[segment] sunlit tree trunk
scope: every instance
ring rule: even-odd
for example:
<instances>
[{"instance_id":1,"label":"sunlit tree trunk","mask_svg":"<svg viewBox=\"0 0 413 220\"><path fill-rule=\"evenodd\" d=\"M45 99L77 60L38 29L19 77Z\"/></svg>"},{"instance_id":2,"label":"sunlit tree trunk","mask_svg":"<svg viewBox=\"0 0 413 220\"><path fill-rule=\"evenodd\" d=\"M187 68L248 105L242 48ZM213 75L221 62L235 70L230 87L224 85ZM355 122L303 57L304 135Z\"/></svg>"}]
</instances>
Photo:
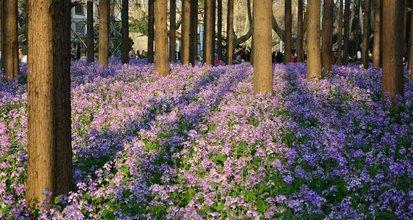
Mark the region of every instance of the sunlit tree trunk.
<instances>
[{"instance_id":1,"label":"sunlit tree trunk","mask_svg":"<svg viewBox=\"0 0 413 220\"><path fill-rule=\"evenodd\" d=\"M70 0L28 0L28 23L28 53L29 57L28 68L28 173L26 189L26 199L30 205L41 205L43 201L50 202L54 196L66 194L71 190L72 178L71 120L70 85Z\"/></svg>"},{"instance_id":2,"label":"sunlit tree trunk","mask_svg":"<svg viewBox=\"0 0 413 220\"><path fill-rule=\"evenodd\" d=\"M155 0L148 0L148 30L147 53L147 58L149 63L153 63L154 61L154 39L155 35L154 30L155 9L154 8Z\"/></svg>"},{"instance_id":3,"label":"sunlit tree trunk","mask_svg":"<svg viewBox=\"0 0 413 220\"><path fill-rule=\"evenodd\" d=\"M383 92L389 95L392 102L396 104L397 96L404 96L403 79L403 64L404 40L405 36L403 35L404 31L405 13L404 13L406 0L383 0L383 15L387 19L383 19L383 31L384 29L383 38L383 58L382 62L383 68L383 77L382 84Z\"/></svg>"},{"instance_id":4,"label":"sunlit tree trunk","mask_svg":"<svg viewBox=\"0 0 413 220\"><path fill-rule=\"evenodd\" d=\"M129 43L129 14L128 16L129 10L129 0L122 0L122 31L121 29L122 35L122 49L121 47L122 53L122 62L125 63L129 63L129 52L130 48Z\"/></svg>"},{"instance_id":5,"label":"sunlit tree trunk","mask_svg":"<svg viewBox=\"0 0 413 220\"><path fill-rule=\"evenodd\" d=\"M217 0L217 54L219 59L221 60L222 58L222 21L223 23L222 16L222 0Z\"/></svg>"},{"instance_id":6,"label":"sunlit tree trunk","mask_svg":"<svg viewBox=\"0 0 413 220\"><path fill-rule=\"evenodd\" d=\"M170 0L170 21L169 40L169 58L171 62L175 62L176 60L176 0Z\"/></svg>"},{"instance_id":7,"label":"sunlit tree trunk","mask_svg":"<svg viewBox=\"0 0 413 220\"><path fill-rule=\"evenodd\" d=\"M291 62L292 52L292 17L291 0L285 0L285 14L284 18L285 28L285 37L284 35L285 41L285 48L284 63L287 63Z\"/></svg>"},{"instance_id":8,"label":"sunlit tree trunk","mask_svg":"<svg viewBox=\"0 0 413 220\"><path fill-rule=\"evenodd\" d=\"M309 80L317 80L321 78L321 74L322 72L321 68L320 33L320 0L309 0L308 3L308 29L307 27L308 33L308 39L307 46L308 60L307 64L308 74L307 76Z\"/></svg>"},{"instance_id":9,"label":"sunlit tree trunk","mask_svg":"<svg viewBox=\"0 0 413 220\"><path fill-rule=\"evenodd\" d=\"M343 39L343 0L340 0L339 3L338 20L338 36L337 43L338 47L337 56L337 64L340 65L342 64L342 51L343 45L342 47Z\"/></svg>"},{"instance_id":10,"label":"sunlit tree trunk","mask_svg":"<svg viewBox=\"0 0 413 220\"><path fill-rule=\"evenodd\" d=\"M156 14L155 19L155 43L156 49L155 64L157 73L162 76L165 76L169 74L169 68L168 45L168 41L167 18L167 0L155 0L155 10Z\"/></svg>"},{"instance_id":11,"label":"sunlit tree trunk","mask_svg":"<svg viewBox=\"0 0 413 220\"><path fill-rule=\"evenodd\" d=\"M343 64L347 64L348 63L349 49L350 28L350 19L349 21L350 13L350 8L351 0L345 0L344 19L344 27L343 46L343 60L342 58Z\"/></svg>"},{"instance_id":12,"label":"sunlit tree trunk","mask_svg":"<svg viewBox=\"0 0 413 220\"><path fill-rule=\"evenodd\" d=\"M227 61L227 65L232 65L233 63L234 43L234 31L233 27L234 21L234 0L228 0L227 24L227 51L226 55L227 55L226 59Z\"/></svg>"},{"instance_id":13,"label":"sunlit tree trunk","mask_svg":"<svg viewBox=\"0 0 413 220\"><path fill-rule=\"evenodd\" d=\"M190 61L192 65L195 65L197 60L198 52L198 2L197 0L193 0L191 3L191 18L190 41L191 45L190 50Z\"/></svg>"},{"instance_id":14,"label":"sunlit tree trunk","mask_svg":"<svg viewBox=\"0 0 413 220\"><path fill-rule=\"evenodd\" d=\"M213 65L214 63L214 54L215 48L214 50L215 40L215 0L204 0L204 23L205 27L204 36L205 41L204 50L204 62L207 64Z\"/></svg>"},{"instance_id":15,"label":"sunlit tree trunk","mask_svg":"<svg viewBox=\"0 0 413 220\"><path fill-rule=\"evenodd\" d=\"M369 55L368 44L370 33L370 16L371 12L370 8L370 0L364 0L363 9L363 34L362 53L362 61L364 69L369 67Z\"/></svg>"},{"instance_id":16,"label":"sunlit tree trunk","mask_svg":"<svg viewBox=\"0 0 413 220\"><path fill-rule=\"evenodd\" d=\"M272 0L262 0L258 1L253 1L253 17L254 15L253 24L254 28L253 33L254 45L253 50L254 57L254 75L253 79L254 85L254 93L272 93L272 84L273 80L272 69L272 60L271 56L272 52Z\"/></svg>"},{"instance_id":17,"label":"sunlit tree trunk","mask_svg":"<svg viewBox=\"0 0 413 220\"><path fill-rule=\"evenodd\" d=\"M298 21L297 28L297 48L298 62L304 62L304 19L303 21L304 13L304 0L298 0L298 16L297 23Z\"/></svg>"},{"instance_id":18,"label":"sunlit tree trunk","mask_svg":"<svg viewBox=\"0 0 413 220\"><path fill-rule=\"evenodd\" d=\"M323 10L322 31L322 72L324 76L328 76L331 75L332 70L333 54L332 48L333 44L333 33L334 29L333 24L333 19L334 1L332 0L324 0Z\"/></svg>"},{"instance_id":19,"label":"sunlit tree trunk","mask_svg":"<svg viewBox=\"0 0 413 220\"><path fill-rule=\"evenodd\" d=\"M190 54L191 44L190 42L191 34L190 35L191 30L190 25L191 27L191 0L183 0L182 8L182 12L183 16L182 20L181 43L181 63L184 64L189 64L190 62Z\"/></svg>"},{"instance_id":20,"label":"sunlit tree trunk","mask_svg":"<svg viewBox=\"0 0 413 220\"><path fill-rule=\"evenodd\" d=\"M90 63L94 61L94 37L93 12L93 2L92 0L88 0L87 3L87 37L86 41L87 47L87 62Z\"/></svg>"},{"instance_id":21,"label":"sunlit tree trunk","mask_svg":"<svg viewBox=\"0 0 413 220\"><path fill-rule=\"evenodd\" d=\"M3 22L4 33L3 38L2 44L3 43L2 49L3 47L2 55L4 72L6 77L9 79L17 80L19 73L19 67L18 62L19 64L18 51L18 40L17 19L17 15L18 11L17 6L18 0L3 0L4 13Z\"/></svg>"},{"instance_id":22,"label":"sunlit tree trunk","mask_svg":"<svg viewBox=\"0 0 413 220\"><path fill-rule=\"evenodd\" d=\"M381 67L381 34L382 36L381 29L382 24L381 20L382 14L382 9L381 4L382 6L382 0L374 0L374 35L373 54L373 66L377 68Z\"/></svg>"},{"instance_id":23,"label":"sunlit tree trunk","mask_svg":"<svg viewBox=\"0 0 413 220\"><path fill-rule=\"evenodd\" d=\"M108 65L109 41L109 26L110 4L110 0L100 0L99 3L99 64L103 67L107 67Z\"/></svg>"}]
</instances>

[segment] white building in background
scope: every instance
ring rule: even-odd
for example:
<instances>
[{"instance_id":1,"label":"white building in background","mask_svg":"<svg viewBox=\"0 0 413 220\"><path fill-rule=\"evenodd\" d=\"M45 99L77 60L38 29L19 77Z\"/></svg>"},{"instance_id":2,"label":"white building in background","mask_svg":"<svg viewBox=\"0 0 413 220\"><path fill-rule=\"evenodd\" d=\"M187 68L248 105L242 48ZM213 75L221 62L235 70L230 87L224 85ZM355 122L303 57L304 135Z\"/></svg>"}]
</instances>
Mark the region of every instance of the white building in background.
<instances>
[{"instance_id":1,"label":"white building in background","mask_svg":"<svg viewBox=\"0 0 413 220\"><path fill-rule=\"evenodd\" d=\"M81 37L82 37L86 36L87 30L86 28L87 14L86 4L79 4L72 8L71 12L72 16L71 23L71 28L73 32Z\"/></svg>"}]
</instances>

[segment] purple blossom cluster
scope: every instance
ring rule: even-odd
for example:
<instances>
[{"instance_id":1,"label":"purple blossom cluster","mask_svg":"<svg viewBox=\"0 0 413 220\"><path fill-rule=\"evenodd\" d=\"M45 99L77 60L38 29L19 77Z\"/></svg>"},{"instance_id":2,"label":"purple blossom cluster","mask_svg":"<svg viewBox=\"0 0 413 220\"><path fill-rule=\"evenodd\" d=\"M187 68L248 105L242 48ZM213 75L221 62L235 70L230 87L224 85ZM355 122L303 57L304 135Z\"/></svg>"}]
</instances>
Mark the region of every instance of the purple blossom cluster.
<instances>
[{"instance_id":1,"label":"purple blossom cluster","mask_svg":"<svg viewBox=\"0 0 413 220\"><path fill-rule=\"evenodd\" d=\"M317 82L308 82L305 77L305 64L274 65L274 95L252 95L252 68L250 64L214 67L198 65L194 67L172 64L170 75L162 78L156 75L153 66L142 61L134 61L128 66L113 60L108 69L101 69L95 64L87 64L80 61L72 64L72 116L75 188L69 195L56 198L50 210L36 210L40 219L259 219L413 219L413 98L413 86L411 82L406 84L406 96L401 104L392 107L381 92L381 72L377 69L364 70L357 66L335 67L333 77ZM26 219L29 214L24 198L27 163L27 138L26 87L25 82L13 83L2 80L0 84L0 218Z\"/></svg>"}]
</instances>

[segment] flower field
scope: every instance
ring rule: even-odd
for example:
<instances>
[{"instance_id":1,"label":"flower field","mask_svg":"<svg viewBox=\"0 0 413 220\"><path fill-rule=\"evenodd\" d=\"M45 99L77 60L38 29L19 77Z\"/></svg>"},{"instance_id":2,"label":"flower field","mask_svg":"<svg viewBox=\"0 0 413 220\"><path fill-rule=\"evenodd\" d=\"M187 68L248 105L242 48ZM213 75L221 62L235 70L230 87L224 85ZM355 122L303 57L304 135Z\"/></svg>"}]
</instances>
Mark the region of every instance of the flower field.
<instances>
[{"instance_id":1,"label":"flower field","mask_svg":"<svg viewBox=\"0 0 413 220\"><path fill-rule=\"evenodd\" d=\"M375 69L364 70L356 66L334 67L334 77L318 82L310 82L305 79L305 64L274 65L274 95L254 96L252 90L252 68L250 64L230 66L185 66L174 64L170 75L161 79L154 72L154 67L137 60L127 66L114 61L107 70L78 61L72 64L72 131L75 186L70 195L56 199L51 210L34 210L41 219L289 219L413 219L413 83L407 83L405 103L394 107L385 102L381 93L381 72ZM27 158L26 84L22 78L19 83L0 82L0 219L26 219L29 213L24 200Z\"/></svg>"}]
</instances>

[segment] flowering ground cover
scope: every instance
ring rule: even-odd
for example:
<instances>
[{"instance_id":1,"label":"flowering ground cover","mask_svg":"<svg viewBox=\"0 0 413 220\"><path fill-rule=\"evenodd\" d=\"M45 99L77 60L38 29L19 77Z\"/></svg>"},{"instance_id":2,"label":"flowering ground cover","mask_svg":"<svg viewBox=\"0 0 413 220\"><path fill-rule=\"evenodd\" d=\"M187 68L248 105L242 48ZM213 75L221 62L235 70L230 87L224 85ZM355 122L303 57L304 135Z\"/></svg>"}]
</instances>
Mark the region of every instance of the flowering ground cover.
<instances>
[{"instance_id":1,"label":"flowering ground cover","mask_svg":"<svg viewBox=\"0 0 413 220\"><path fill-rule=\"evenodd\" d=\"M413 219L413 84L408 82L405 102L393 108L383 100L380 84L381 74L376 69L363 70L356 66L336 67L334 77L314 83L305 79L305 64L274 65L274 94L254 97L252 93L252 67L248 64L212 67L172 65L172 75L164 78L156 76L153 66L137 61L124 66L114 61L108 70L78 62L72 64L72 105L75 190L68 196L55 199L52 210L35 210L39 218L51 219L258 219ZM28 212L24 199L24 189L27 161L26 85L23 78L19 84L2 81L0 87L0 218L27 218Z\"/></svg>"}]
</instances>

